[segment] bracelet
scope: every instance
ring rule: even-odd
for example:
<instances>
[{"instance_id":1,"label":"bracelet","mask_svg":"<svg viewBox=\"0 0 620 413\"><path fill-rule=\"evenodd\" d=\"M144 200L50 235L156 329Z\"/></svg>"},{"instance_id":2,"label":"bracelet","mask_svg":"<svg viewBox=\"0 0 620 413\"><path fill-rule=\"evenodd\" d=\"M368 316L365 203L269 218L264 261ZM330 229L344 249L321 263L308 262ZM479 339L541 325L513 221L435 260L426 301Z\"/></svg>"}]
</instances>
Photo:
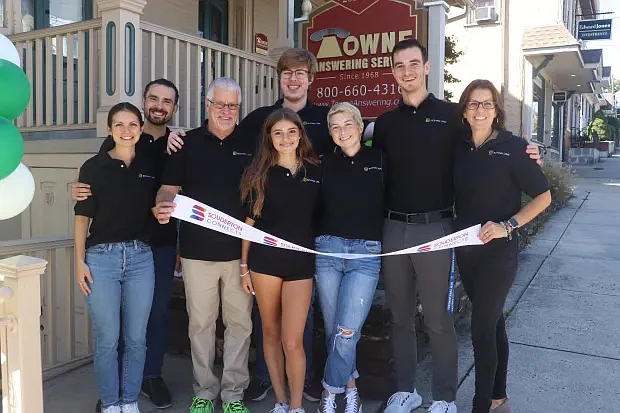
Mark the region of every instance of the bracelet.
<instances>
[{"instance_id":1,"label":"bracelet","mask_svg":"<svg viewBox=\"0 0 620 413\"><path fill-rule=\"evenodd\" d=\"M243 277L249 274L250 273L249 269L246 273L242 274L239 275L242 277Z\"/></svg>"},{"instance_id":2,"label":"bracelet","mask_svg":"<svg viewBox=\"0 0 620 413\"><path fill-rule=\"evenodd\" d=\"M248 265L246 264L240 264L240 267L248 267Z\"/></svg>"}]
</instances>

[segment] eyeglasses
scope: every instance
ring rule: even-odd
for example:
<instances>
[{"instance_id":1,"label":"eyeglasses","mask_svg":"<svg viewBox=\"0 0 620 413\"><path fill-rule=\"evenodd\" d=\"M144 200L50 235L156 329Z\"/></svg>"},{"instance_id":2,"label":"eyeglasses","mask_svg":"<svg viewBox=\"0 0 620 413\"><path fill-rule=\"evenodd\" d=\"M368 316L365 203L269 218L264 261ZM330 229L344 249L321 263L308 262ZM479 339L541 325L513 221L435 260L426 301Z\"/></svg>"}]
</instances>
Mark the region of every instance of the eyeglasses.
<instances>
[{"instance_id":1,"label":"eyeglasses","mask_svg":"<svg viewBox=\"0 0 620 413\"><path fill-rule=\"evenodd\" d=\"M293 71L289 70L286 70L281 72L282 79L283 78L288 79L292 78L293 73L297 79L306 79L308 76L308 71L306 70L297 70Z\"/></svg>"},{"instance_id":2,"label":"eyeglasses","mask_svg":"<svg viewBox=\"0 0 620 413\"><path fill-rule=\"evenodd\" d=\"M484 109L494 109L496 105L495 102L491 102L487 101L483 102L475 101L470 101L466 103L466 108L470 110L474 110L478 109L481 105Z\"/></svg>"},{"instance_id":3,"label":"eyeglasses","mask_svg":"<svg viewBox=\"0 0 620 413\"><path fill-rule=\"evenodd\" d=\"M219 110L224 109L224 107L228 107L228 109L232 111L236 111L240 106L240 104L236 103L229 103L215 102L209 99L208 100L215 108Z\"/></svg>"}]
</instances>

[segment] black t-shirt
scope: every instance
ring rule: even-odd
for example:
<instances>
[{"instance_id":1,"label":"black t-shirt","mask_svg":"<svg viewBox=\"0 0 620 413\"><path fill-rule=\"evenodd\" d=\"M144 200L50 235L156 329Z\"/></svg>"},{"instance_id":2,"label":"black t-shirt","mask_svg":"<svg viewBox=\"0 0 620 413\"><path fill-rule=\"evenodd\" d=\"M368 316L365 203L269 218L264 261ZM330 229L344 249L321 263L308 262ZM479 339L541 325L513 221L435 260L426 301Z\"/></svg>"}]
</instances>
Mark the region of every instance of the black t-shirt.
<instances>
[{"instance_id":1,"label":"black t-shirt","mask_svg":"<svg viewBox=\"0 0 620 413\"><path fill-rule=\"evenodd\" d=\"M509 219L521 209L522 192L533 198L545 192L549 189L547 180L538 164L526 152L527 141L506 131L500 131L497 137L476 149L471 142L470 134L461 134L461 141L457 146L455 156L455 168L454 172L456 221L459 230L477 224L484 225L487 221L498 222Z\"/></svg>"},{"instance_id":2,"label":"black t-shirt","mask_svg":"<svg viewBox=\"0 0 620 413\"><path fill-rule=\"evenodd\" d=\"M348 157L338 148L335 153L325 155L322 160L323 170L320 234L327 234L349 239L381 240L384 217L384 209L383 178L384 171L383 156L380 149L362 146L359 152L353 157Z\"/></svg>"},{"instance_id":3,"label":"black t-shirt","mask_svg":"<svg viewBox=\"0 0 620 413\"><path fill-rule=\"evenodd\" d=\"M334 151L335 145L329 133L327 122L327 115L330 109L329 107L312 104L311 100L307 100L306 106L297 112L303 123L308 137L316 154L320 156ZM265 121L272 112L283 107L283 99L279 99L274 105L257 108L242 119L238 127L243 133L254 137L258 140L261 135Z\"/></svg>"},{"instance_id":4,"label":"black t-shirt","mask_svg":"<svg viewBox=\"0 0 620 413\"><path fill-rule=\"evenodd\" d=\"M85 162L80 170L79 182L90 184L92 195L83 201L78 201L74 208L75 214L92 218L86 245L87 248L102 243L112 243L125 241L138 240L150 243L150 223L152 216L151 209L154 205L155 195L157 190L156 169L147 157L138 152L128 168L123 161L111 158L107 152L101 152Z\"/></svg>"},{"instance_id":5,"label":"black t-shirt","mask_svg":"<svg viewBox=\"0 0 620 413\"><path fill-rule=\"evenodd\" d=\"M156 140L152 135L145 133L142 134L136 145L136 152L142 154L147 157L154 166L156 171L155 175L158 188L161 184L161 179L166 161L170 158L166 151L167 139L171 131L166 127L166 134ZM150 224L152 226L151 233L151 242L153 246L176 246L177 242L177 222L176 218L171 218L168 224L160 225L153 215ZM100 152L107 152L113 149L115 145L112 136L108 136L101 145Z\"/></svg>"},{"instance_id":6,"label":"black t-shirt","mask_svg":"<svg viewBox=\"0 0 620 413\"><path fill-rule=\"evenodd\" d=\"M225 139L221 140L208 131L208 121L203 126L187 132L183 148L172 154L166 165L162 180L163 185L181 186L183 194L199 201L243 221L245 217L245 210L241 201L239 186L244 168L250 163L255 147L254 137L241 134L237 128ZM181 222L179 238L180 244L180 253L183 258L199 260L224 262L239 259L241 255L241 239L201 227L191 223Z\"/></svg>"},{"instance_id":7,"label":"black t-shirt","mask_svg":"<svg viewBox=\"0 0 620 413\"><path fill-rule=\"evenodd\" d=\"M416 108L401 102L398 107L379 116L375 123L373 137L373 146L380 148L384 151L387 166L386 181L386 207L391 210L404 213L419 213L436 211L451 208L454 201L453 174L453 163L454 147L461 133L461 123L456 104L440 100L431 94Z\"/></svg>"},{"instance_id":8,"label":"black t-shirt","mask_svg":"<svg viewBox=\"0 0 620 413\"><path fill-rule=\"evenodd\" d=\"M287 169L278 165L270 167L268 174L265 193L265 199L260 218L252 213L253 202L246 202L247 215L256 221L254 227L293 243L309 248L314 248L315 222L321 187L322 167L305 163L294 176Z\"/></svg>"}]
</instances>

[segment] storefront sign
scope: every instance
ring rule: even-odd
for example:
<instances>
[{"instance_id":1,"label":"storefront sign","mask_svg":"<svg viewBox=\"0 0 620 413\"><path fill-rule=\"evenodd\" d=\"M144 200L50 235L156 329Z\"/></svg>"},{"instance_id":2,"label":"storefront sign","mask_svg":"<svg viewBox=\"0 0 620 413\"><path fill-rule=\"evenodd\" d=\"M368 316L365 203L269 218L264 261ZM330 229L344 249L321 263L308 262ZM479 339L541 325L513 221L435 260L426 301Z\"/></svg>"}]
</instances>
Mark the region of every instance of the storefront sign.
<instances>
[{"instance_id":1,"label":"storefront sign","mask_svg":"<svg viewBox=\"0 0 620 413\"><path fill-rule=\"evenodd\" d=\"M303 28L304 46L316 56L318 61L318 71L309 92L310 99L317 104L331 106L338 102L347 101L357 106L360 110L364 118L374 118L397 105L400 95L399 88L391 73L391 51L398 41L409 38L416 38L426 45L427 25L427 13L422 9L416 9L415 0L331 0L314 11Z\"/></svg>"},{"instance_id":2,"label":"storefront sign","mask_svg":"<svg viewBox=\"0 0 620 413\"><path fill-rule=\"evenodd\" d=\"M266 35L261 33L257 33L255 36L255 53L265 55L269 54L268 53L268 39Z\"/></svg>"},{"instance_id":3,"label":"storefront sign","mask_svg":"<svg viewBox=\"0 0 620 413\"><path fill-rule=\"evenodd\" d=\"M578 22L578 40L607 40L611 39L612 23L612 19L599 19L597 20L582 20Z\"/></svg>"}]
</instances>

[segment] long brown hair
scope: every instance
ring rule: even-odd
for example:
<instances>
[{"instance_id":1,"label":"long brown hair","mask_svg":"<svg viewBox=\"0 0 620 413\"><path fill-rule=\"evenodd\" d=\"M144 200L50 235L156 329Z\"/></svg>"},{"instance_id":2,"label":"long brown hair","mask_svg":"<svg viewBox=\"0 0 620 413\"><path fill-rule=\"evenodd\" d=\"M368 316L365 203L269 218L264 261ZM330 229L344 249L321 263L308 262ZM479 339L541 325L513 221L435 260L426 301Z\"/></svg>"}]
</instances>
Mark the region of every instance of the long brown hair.
<instances>
[{"instance_id":1,"label":"long brown hair","mask_svg":"<svg viewBox=\"0 0 620 413\"><path fill-rule=\"evenodd\" d=\"M476 79L467 86L460 97L458 106L461 117L463 116L466 111L466 106L473 91L477 89L489 90L491 92L495 105L496 117L496 121L494 121L492 127L497 130L505 130L505 121L506 117L501 96L496 88L491 81L484 79ZM466 122L463 120L464 124L468 126Z\"/></svg>"},{"instance_id":2,"label":"long brown hair","mask_svg":"<svg viewBox=\"0 0 620 413\"><path fill-rule=\"evenodd\" d=\"M298 114L287 108L281 108L271 113L267 118L264 124L258 147L258 152L254 157L251 164L245 171L242 178L240 187L242 201L253 203L252 214L258 218L261 214L265 199L265 192L269 168L277 164L279 157L278 153L273 144L271 136L271 131L275 124L281 121L286 120L291 122L299 129L300 137L299 143L296 149L296 156L305 172L305 164L318 165L320 161L313 151L302 122Z\"/></svg>"}]
</instances>

